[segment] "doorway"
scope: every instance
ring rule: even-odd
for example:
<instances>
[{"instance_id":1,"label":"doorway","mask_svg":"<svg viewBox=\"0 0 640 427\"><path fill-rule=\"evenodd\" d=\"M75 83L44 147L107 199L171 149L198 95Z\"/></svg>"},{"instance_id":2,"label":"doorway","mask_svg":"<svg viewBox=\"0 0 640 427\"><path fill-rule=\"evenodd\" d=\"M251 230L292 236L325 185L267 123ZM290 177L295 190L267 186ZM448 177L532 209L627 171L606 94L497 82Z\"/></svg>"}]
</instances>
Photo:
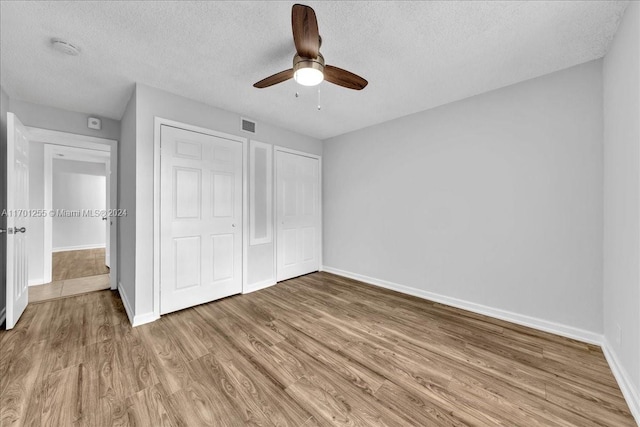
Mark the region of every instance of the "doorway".
<instances>
[{"instance_id":1,"label":"doorway","mask_svg":"<svg viewBox=\"0 0 640 427\"><path fill-rule=\"evenodd\" d=\"M105 203L113 207L117 207L117 141L24 126L14 114L9 112L7 116L7 155L0 167L7 175L6 200L3 209L16 214L8 214L5 228L0 228L0 232L7 235L6 253L7 279L6 294L6 329L12 329L18 321L30 299L30 285L51 283L52 249L52 221L55 216L51 208L51 197L52 191L45 182L45 176L52 176L54 148L47 149L48 157L45 161L44 146L84 149L105 152L108 159L105 164ZM105 235L110 243L106 251L110 258L110 273L105 276L111 290L117 288L117 217L122 213L107 209L106 216ZM44 183L39 189L41 198L34 198L42 202L32 203L30 181ZM39 259L32 258L32 250L42 255ZM97 157L106 157L102 154Z\"/></svg>"},{"instance_id":2,"label":"doorway","mask_svg":"<svg viewBox=\"0 0 640 427\"><path fill-rule=\"evenodd\" d=\"M116 202L115 141L29 128L32 148L31 189L30 205L32 210L41 209L45 214L41 219L32 221L32 230L30 246L29 291L30 303L105 289L115 289L116 275L112 259L116 259L114 245L117 219L113 214L118 210L110 209Z\"/></svg>"}]
</instances>

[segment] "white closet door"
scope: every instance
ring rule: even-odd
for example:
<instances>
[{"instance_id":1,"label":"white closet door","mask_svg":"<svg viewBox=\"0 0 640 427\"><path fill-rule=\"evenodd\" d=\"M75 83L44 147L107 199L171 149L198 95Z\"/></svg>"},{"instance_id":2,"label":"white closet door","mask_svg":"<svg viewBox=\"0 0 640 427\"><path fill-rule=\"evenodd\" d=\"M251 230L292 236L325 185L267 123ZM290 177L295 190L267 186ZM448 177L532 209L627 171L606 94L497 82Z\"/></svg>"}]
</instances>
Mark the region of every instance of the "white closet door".
<instances>
[{"instance_id":1,"label":"white closet door","mask_svg":"<svg viewBox=\"0 0 640 427\"><path fill-rule=\"evenodd\" d=\"M242 143L230 140L167 126L161 126L161 254L161 313L164 314L242 292Z\"/></svg>"},{"instance_id":2,"label":"white closet door","mask_svg":"<svg viewBox=\"0 0 640 427\"><path fill-rule=\"evenodd\" d=\"M280 281L319 270L320 256L319 252L320 234L320 202L319 163L318 159L281 151L276 151L276 157L277 251L277 280Z\"/></svg>"}]
</instances>

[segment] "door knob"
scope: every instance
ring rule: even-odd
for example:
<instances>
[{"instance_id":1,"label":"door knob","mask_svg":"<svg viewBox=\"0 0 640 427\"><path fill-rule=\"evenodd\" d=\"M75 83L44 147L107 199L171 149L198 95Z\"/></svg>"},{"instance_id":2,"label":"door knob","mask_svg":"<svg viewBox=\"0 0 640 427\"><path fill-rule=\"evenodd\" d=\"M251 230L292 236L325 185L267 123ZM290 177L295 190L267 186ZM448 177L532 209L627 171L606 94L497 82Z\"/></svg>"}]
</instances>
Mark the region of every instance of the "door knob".
<instances>
[{"instance_id":1,"label":"door knob","mask_svg":"<svg viewBox=\"0 0 640 427\"><path fill-rule=\"evenodd\" d=\"M25 233L26 232L26 228L24 227L19 228L15 227L13 228L9 227L8 230L0 229L1 230L0 233L5 232L6 232L9 234Z\"/></svg>"}]
</instances>

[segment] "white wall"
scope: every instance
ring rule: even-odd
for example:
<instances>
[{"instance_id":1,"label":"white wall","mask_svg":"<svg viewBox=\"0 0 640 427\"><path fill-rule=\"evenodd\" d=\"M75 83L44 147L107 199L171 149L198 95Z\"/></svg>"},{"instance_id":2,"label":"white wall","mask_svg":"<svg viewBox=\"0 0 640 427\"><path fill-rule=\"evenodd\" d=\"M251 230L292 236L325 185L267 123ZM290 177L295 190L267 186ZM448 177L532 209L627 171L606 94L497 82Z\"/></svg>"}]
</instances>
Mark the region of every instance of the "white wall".
<instances>
[{"instance_id":1,"label":"white wall","mask_svg":"<svg viewBox=\"0 0 640 427\"><path fill-rule=\"evenodd\" d=\"M89 209L104 209L106 201L100 195L92 193L83 193L82 197L89 197L86 201L76 200L69 200L70 204L64 201L69 197L73 197L76 191L83 191L79 186L89 185L97 187L97 182L88 183L97 179L88 175L101 175L102 185L101 191L103 196L106 190L104 164L54 159L52 198L53 209L61 208L70 209L65 207L61 207L60 203L70 206L86 205ZM87 246L105 246L105 232L104 221L93 218L53 218L52 223L53 239L52 243L54 251L72 247ZM29 284L42 284L47 275L44 271L44 217L30 217L29 222L29 237L28 241L29 257ZM44 144L37 142L30 142L29 199L30 209L44 209ZM69 168L68 172L78 174L71 178L61 175L60 164L66 164ZM93 232L97 227L98 222L102 223L100 230ZM68 186L68 190L63 189Z\"/></svg>"},{"instance_id":2,"label":"white wall","mask_svg":"<svg viewBox=\"0 0 640 427\"><path fill-rule=\"evenodd\" d=\"M102 124L102 130L89 129L87 126L88 117L97 117L93 115L65 110L53 107L45 106L28 102L12 99L11 102L11 111L17 115L24 125L45 129L66 132L80 135L84 135L117 140L120 135L120 122L116 120L105 118L101 118Z\"/></svg>"},{"instance_id":3,"label":"white wall","mask_svg":"<svg viewBox=\"0 0 640 427\"><path fill-rule=\"evenodd\" d=\"M106 210L106 167L104 163L82 162L78 161L54 159L52 171L52 210ZM73 250L88 248L104 247L106 242L106 222L99 216L82 216L80 217L54 217L52 221L52 242L54 251Z\"/></svg>"},{"instance_id":4,"label":"white wall","mask_svg":"<svg viewBox=\"0 0 640 427\"><path fill-rule=\"evenodd\" d=\"M627 390L629 402L635 401L635 418L640 424L640 3L630 2L604 62L603 74L604 78L604 324L604 332L608 347L614 357L614 373L617 366L620 375L618 379L622 388ZM620 340L618 343L618 326L620 330Z\"/></svg>"},{"instance_id":5,"label":"white wall","mask_svg":"<svg viewBox=\"0 0 640 427\"><path fill-rule=\"evenodd\" d=\"M324 201L324 266L409 287L424 295L438 295L478 304L502 314L517 313L520 320L532 317L536 324L562 328L567 333L595 339L602 330L602 61L596 61L324 141L323 159Z\"/></svg>"},{"instance_id":6,"label":"white wall","mask_svg":"<svg viewBox=\"0 0 640 427\"><path fill-rule=\"evenodd\" d=\"M0 179L3 183L7 183L6 168L7 142L6 138L7 134L7 113L9 110L9 98L2 87L0 87ZM0 234L0 325L5 317L6 301L6 234ZM0 185L0 210L6 208L6 185ZM6 217L0 216L0 228L6 229Z\"/></svg>"},{"instance_id":7,"label":"white wall","mask_svg":"<svg viewBox=\"0 0 640 427\"><path fill-rule=\"evenodd\" d=\"M216 108L176 95L143 85L137 83L135 113L136 121L135 132L136 136L135 169L135 237L129 237L127 242L135 244L135 290L135 316L149 316L153 311L153 293L154 273L153 269L154 173L153 169L154 155L154 117L160 117L235 135L250 139L251 135L240 131L240 119L241 115ZM260 122L255 138L261 142L278 145L314 154L322 154L322 144L320 140L292 132ZM248 264L251 278L257 282L267 279L260 274L273 273L272 269L261 268L258 274L252 274L252 263L261 263L260 267L273 264L274 251L271 244L250 247ZM129 277L123 277L122 281L129 281Z\"/></svg>"},{"instance_id":8,"label":"white wall","mask_svg":"<svg viewBox=\"0 0 640 427\"><path fill-rule=\"evenodd\" d=\"M135 248L136 190L136 94L135 88L121 120L121 131L118 155L118 208L127 210L127 215L118 219L118 286L125 302L131 306L130 311L135 307Z\"/></svg>"}]
</instances>

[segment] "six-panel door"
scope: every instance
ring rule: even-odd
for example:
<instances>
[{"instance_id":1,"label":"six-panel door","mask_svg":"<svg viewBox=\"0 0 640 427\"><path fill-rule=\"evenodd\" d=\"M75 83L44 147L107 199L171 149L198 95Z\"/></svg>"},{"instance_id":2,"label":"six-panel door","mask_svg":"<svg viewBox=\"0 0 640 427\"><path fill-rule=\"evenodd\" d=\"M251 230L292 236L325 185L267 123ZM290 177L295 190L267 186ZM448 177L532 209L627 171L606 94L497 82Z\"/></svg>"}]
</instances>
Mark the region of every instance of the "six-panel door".
<instances>
[{"instance_id":1,"label":"six-panel door","mask_svg":"<svg viewBox=\"0 0 640 427\"><path fill-rule=\"evenodd\" d=\"M6 329L13 329L28 303L28 257L27 234L29 223L29 217L27 213L29 208L29 143L26 129L15 115L7 112L7 155L6 159L7 181L7 227L5 231L7 236L6 257L6 266L7 270L6 281Z\"/></svg>"},{"instance_id":2,"label":"six-panel door","mask_svg":"<svg viewBox=\"0 0 640 427\"><path fill-rule=\"evenodd\" d=\"M161 250L161 314L167 313L207 302L242 292L242 143L231 140L163 125L161 129Z\"/></svg>"}]
</instances>

